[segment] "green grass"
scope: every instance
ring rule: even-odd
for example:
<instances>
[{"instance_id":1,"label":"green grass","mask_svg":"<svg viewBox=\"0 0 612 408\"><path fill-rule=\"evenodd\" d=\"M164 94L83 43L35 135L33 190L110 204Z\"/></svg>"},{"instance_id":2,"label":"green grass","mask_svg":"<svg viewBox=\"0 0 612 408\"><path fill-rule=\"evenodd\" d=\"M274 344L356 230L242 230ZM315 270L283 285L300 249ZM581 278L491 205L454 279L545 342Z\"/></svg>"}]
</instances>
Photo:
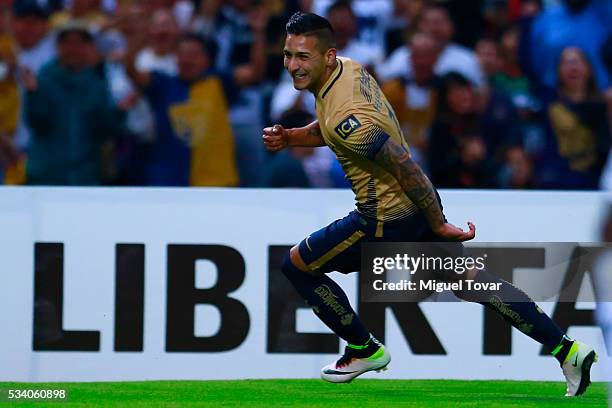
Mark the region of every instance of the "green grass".
<instances>
[{"instance_id":1,"label":"green grass","mask_svg":"<svg viewBox=\"0 0 612 408\"><path fill-rule=\"evenodd\" d=\"M323 407L327 408L350 407L362 408L373 407L379 408L396 407L484 407L562 407L566 406L595 407L606 407L606 384L594 383L583 396L576 398L564 398L565 383L559 382L507 381L396 380L358 380L350 384L329 384L319 380L251 380L229 381L163 381L96 383L0 383L3 396L8 388L35 389L63 388L68 390L70 399L66 402L0 402L0 407L115 407L225 407L230 406L253 407Z\"/></svg>"}]
</instances>

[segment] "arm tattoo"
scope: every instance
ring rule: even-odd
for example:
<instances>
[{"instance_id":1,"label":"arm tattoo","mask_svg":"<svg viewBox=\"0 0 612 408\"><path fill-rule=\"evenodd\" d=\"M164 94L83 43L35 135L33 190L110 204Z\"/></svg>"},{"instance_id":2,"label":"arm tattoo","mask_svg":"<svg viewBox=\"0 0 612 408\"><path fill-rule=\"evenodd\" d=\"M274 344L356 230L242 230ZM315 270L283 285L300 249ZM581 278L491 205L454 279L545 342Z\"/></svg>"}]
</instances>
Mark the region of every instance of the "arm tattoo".
<instances>
[{"instance_id":1,"label":"arm tattoo","mask_svg":"<svg viewBox=\"0 0 612 408\"><path fill-rule=\"evenodd\" d=\"M314 147L312 146L324 146L325 142L323 138L323 135L320 127L318 121L316 121L303 128L306 131L302 132L301 141L298 145Z\"/></svg>"},{"instance_id":2,"label":"arm tattoo","mask_svg":"<svg viewBox=\"0 0 612 408\"><path fill-rule=\"evenodd\" d=\"M307 136L311 137L315 137L319 138L322 137L322 134L319 126L316 126L309 128L306 133Z\"/></svg>"},{"instance_id":3,"label":"arm tattoo","mask_svg":"<svg viewBox=\"0 0 612 408\"><path fill-rule=\"evenodd\" d=\"M382 167L396 178L405 193L424 214L431 226L437 226L445 223L444 217L437 198L435 190L431 182L423 172L419 165L412 160L408 152L404 147L389 139L388 139L378 153L375 158L376 163Z\"/></svg>"}]
</instances>

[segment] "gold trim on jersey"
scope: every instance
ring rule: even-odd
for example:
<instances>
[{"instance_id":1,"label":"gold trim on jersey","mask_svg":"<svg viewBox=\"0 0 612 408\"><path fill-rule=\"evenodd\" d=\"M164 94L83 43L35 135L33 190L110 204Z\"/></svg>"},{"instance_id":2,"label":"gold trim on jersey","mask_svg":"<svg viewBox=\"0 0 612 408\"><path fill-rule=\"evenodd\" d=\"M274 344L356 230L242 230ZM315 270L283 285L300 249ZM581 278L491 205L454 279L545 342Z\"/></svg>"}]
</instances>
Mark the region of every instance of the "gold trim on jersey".
<instances>
[{"instance_id":1,"label":"gold trim on jersey","mask_svg":"<svg viewBox=\"0 0 612 408\"><path fill-rule=\"evenodd\" d=\"M328 83L327 83L323 86L321 95L321 99L324 99L327 93L330 91L334 84L335 84L342 74L344 69L342 61L338 59L336 59L338 65L335 69L335 71L337 70L338 71L336 75L332 74L328 80Z\"/></svg>"},{"instance_id":2,"label":"gold trim on jersey","mask_svg":"<svg viewBox=\"0 0 612 408\"><path fill-rule=\"evenodd\" d=\"M380 238L383 237L383 228L384 222L379 220L377 223L375 235L376 238Z\"/></svg>"},{"instance_id":3,"label":"gold trim on jersey","mask_svg":"<svg viewBox=\"0 0 612 408\"><path fill-rule=\"evenodd\" d=\"M318 269L333 258L353 245L366 234L361 231L355 231L351 236L340 243L333 248L322 256L316 260L308 264L309 269L314 270Z\"/></svg>"}]
</instances>

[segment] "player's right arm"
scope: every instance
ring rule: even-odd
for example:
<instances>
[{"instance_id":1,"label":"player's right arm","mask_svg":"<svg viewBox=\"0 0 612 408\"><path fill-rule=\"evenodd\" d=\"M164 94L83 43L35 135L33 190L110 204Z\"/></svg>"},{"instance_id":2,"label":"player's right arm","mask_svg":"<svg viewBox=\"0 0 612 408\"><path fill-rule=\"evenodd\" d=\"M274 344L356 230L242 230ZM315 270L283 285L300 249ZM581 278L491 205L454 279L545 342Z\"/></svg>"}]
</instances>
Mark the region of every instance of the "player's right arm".
<instances>
[{"instance_id":1,"label":"player's right arm","mask_svg":"<svg viewBox=\"0 0 612 408\"><path fill-rule=\"evenodd\" d=\"M285 129L280 125L276 125L269 127L263 129L263 142L267 149L271 151L279 151L289 146L312 147L326 146L317 120L304 127L300 128Z\"/></svg>"},{"instance_id":2,"label":"player's right arm","mask_svg":"<svg viewBox=\"0 0 612 408\"><path fill-rule=\"evenodd\" d=\"M464 241L473 239L475 235L475 226L468 221L469 230L466 232L446 221L441 209L434 186L417 163L413 161L407 149L392 139L388 138L375 156L374 161L384 169L395 177L410 200L416 205L426 218L435 234L446 239L456 241Z\"/></svg>"}]
</instances>

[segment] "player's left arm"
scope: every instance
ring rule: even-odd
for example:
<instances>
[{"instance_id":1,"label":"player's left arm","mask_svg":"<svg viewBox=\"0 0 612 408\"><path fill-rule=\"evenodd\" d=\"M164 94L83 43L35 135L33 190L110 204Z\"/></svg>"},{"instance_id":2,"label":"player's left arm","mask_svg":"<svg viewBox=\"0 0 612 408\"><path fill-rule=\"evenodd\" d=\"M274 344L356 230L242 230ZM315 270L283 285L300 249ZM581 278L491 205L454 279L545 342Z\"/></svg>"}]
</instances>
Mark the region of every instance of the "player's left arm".
<instances>
[{"instance_id":1,"label":"player's left arm","mask_svg":"<svg viewBox=\"0 0 612 408\"><path fill-rule=\"evenodd\" d=\"M437 235L450 240L461 241L472 240L475 235L475 226L468 221L469 230L466 232L446 221L440 206L434 186L417 163L413 160L405 147L388 137L376 154L373 159L381 167L394 176L407 196L417 206L427 219L432 229Z\"/></svg>"}]
</instances>

